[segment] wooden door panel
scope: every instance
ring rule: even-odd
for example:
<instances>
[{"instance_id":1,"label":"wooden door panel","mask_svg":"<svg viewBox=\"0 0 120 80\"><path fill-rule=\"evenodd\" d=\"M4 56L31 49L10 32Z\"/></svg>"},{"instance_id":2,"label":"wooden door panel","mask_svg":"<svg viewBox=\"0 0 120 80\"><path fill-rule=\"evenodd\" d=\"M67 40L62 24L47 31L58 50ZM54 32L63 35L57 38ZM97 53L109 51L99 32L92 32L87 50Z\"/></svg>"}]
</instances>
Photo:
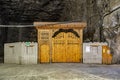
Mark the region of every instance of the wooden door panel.
<instances>
[{"instance_id":1,"label":"wooden door panel","mask_svg":"<svg viewBox=\"0 0 120 80\"><path fill-rule=\"evenodd\" d=\"M66 59L67 57L66 62L73 62L75 60L74 49L73 51L74 47L72 44L68 44L67 47L67 49L66 56L67 54Z\"/></svg>"},{"instance_id":2,"label":"wooden door panel","mask_svg":"<svg viewBox=\"0 0 120 80\"><path fill-rule=\"evenodd\" d=\"M49 52L50 48L49 50L49 45L41 45L40 48L41 52L39 58L40 56L40 62L43 63L49 63L50 61L50 56Z\"/></svg>"},{"instance_id":3,"label":"wooden door panel","mask_svg":"<svg viewBox=\"0 0 120 80\"><path fill-rule=\"evenodd\" d=\"M53 46L52 60L52 62L65 62L65 56L64 58L65 55L65 51L66 53L65 49L66 51L65 46L65 41L61 40L57 40L59 41L54 41Z\"/></svg>"},{"instance_id":4,"label":"wooden door panel","mask_svg":"<svg viewBox=\"0 0 120 80\"><path fill-rule=\"evenodd\" d=\"M57 36L52 39L52 62L65 62L65 56L64 58L65 54L65 49L66 51L65 46L65 39L64 41L65 37L65 35L62 31L62 33L57 34Z\"/></svg>"},{"instance_id":5,"label":"wooden door panel","mask_svg":"<svg viewBox=\"0 0 120 80\"><path fill-rule=\"evenodd\" d=\"M81 51L82 53L81 48L80 44L79 44L77 45L76 46L77 51L76 56L76 62L81 62L82 60L82 56Z\"/></svg>"},{"instance_id":6,"label":"wooden door panel","mask_svg":"<svg viewBox=\"0 0 120 80\"><path fill-rule=\"evenodd\" d=\"M79 38L74 34L70 32L68 33L62 33L64 32L60 33L54 38L53 37L52 44L52 49L53 47L52 54L52 62L80 62L81 57L80 50L80 38Z\"/></svg>"},{"instance_id":7,"label":"wooden door panel","mask_svg":"<svg viewBox=\"0 0 120 80\"><path fill-rule=\"evenodd\" d=\"M70 59L66 61L68 62L80 62L80 38L76 37L73 33L69 33L65 35L67 35L67 45L68 49L66 53L70 56L68 56L69 58Z\"/></svg>"},{"instance_id":8,"label":"wooden door panel","mask_svg":"<svg viewBox=\"0 0 120 80\"><path fill-rule=\"evenodd\" d=\"M54 47L54 53L52 55L52 61L55 62L65 62L65 48L63 46L65 45L60 44L56 44L54 45L55 49Z\"/></svg>"},{"instance_id":9,"label":"wooden door panel","mask_svg":"<svg viewBox=\"0 0 120 80\"><path fill-rule=\"evenodd\" d=\"M80 48L78 44L68 44L67 47L68 45L68 49L66 53L67 57L67 62L80 62L80 56L81 58L80 53L80 49L78 48Z\"/></svg>"}]
</instances>

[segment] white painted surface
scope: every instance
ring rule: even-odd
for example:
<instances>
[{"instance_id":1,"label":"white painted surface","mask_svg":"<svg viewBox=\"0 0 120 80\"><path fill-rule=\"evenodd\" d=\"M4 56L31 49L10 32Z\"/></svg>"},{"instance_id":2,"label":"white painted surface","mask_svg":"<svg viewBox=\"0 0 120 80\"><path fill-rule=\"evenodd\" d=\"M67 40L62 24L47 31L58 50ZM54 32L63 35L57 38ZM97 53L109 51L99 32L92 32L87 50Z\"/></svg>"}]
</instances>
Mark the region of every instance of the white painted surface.
<instances>
[{"instance_id":1,"label":"white painted surface","mask_svg":"<svg viewBox=\"0 0 120 80\"><path fill-rule=\"evenodd\" d=\"M30 42L29 46L28 44L27 46L25 42L18 42L16 43L6 43L4 46L4 63L10 63L25 64L37 64L37 51L38 53L37 46L38 48L37 43L33 42Z\"/></svg>"},{"instance_id":2,"label":"white painted surface","mask_svg":"<svg viewBox=\"0 0 120 80\"><path fill-rule=\"evenodd\" d=\"M107 45L107 43L96 43L98 42L93 43L89 42L91 43L83 43L83 63L97 63L102 64L102 45Z\"/></svg>"}]
</instances>

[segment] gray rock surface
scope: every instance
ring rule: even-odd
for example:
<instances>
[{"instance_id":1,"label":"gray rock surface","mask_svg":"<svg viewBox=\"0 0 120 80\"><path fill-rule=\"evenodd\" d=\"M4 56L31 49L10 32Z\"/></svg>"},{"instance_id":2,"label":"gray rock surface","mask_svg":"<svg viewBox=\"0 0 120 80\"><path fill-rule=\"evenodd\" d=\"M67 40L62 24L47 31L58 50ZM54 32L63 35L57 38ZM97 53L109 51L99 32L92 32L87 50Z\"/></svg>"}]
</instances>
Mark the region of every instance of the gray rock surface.
<instances>
[{"instance_id":1,"label":"gray rock surface","mask_svg":"<svg viewBox=\"0 0 120 80\"><path fill-rule=\"evenodd\" d=\"M0 64L0 80L119 80L120 78L120 65L105 65L87 64L71 63L54 63L52 64L46 64L30 65L24 65L8 64Z\"/></svg>"},{"instance_id":2,"label":"gray rock surface","mask_svg":"<svg viewBox=\"0 0 120 80\"><path fill-rule=\"evenodd\" d=\"M103 21L103 25L105 29L104 30L104 36L106 40L109 44L110 49L111 47L111 52L113 55L113 63L120 63L120 29L119 31L120 27L120 1L116 0L114 1L116 2L111 3L111 11L110 9L111 13L105 16Z\"/></svg>"},{"instance_id":3,"label":"gray rock surface","mask_svg":"<svg viewBox=\"0 0 120 80\"><path fill-rule=\"evenodd\" d=\"M1 0L0 2L1 4L1 8L0 6L1 10L0 8L1 12L0 15L4 16L2 17L6 19L7 23L12 22L25 23L29 22L28 23L35 21L53 21L58 20L61 14L61 11L63 7L61 6L62 0L57 1L59 0L26 0L28 1L24 0Z\"/></svg>"}]
</instances>

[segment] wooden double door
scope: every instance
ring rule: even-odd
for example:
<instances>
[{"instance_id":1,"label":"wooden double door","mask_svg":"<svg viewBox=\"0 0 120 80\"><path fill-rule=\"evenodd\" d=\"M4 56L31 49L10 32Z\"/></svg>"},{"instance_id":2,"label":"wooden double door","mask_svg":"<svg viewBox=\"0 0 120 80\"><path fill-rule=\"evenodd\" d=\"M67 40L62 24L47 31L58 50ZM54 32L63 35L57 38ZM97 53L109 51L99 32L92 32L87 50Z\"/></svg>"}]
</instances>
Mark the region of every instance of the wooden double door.
<instances>
[{"instance_id":1,"label":"wooden double door","mask_svg":"<svg viewBox=\"0 0 120 80\"><path fill-rule=\"evenodd\" d=\"M82 48L80 36L76 33L68 32L62 32L58 33L58 31L56 34L52 36L51 45L50 47L48 44L46 44L41 46L40 48L40 52L41 52L39 56L40 58L40 62L51 62L49 61L54 62L81 62L82 60Z\"/></svg>"},{"instance_id":2,"label":"wooden double door","mask_svg":"<svg viewBox=\"0 0 120 80\"><path fill-rule=\"evenodd\" d=\"M81 62L82 60L82 52L81 54L82 50L81 52L80 36L76 36L78 35L71 33L73 32L66 32L68 33L62 32L58 34L53 38L52 39L52 62Z\"/></svg>"}]
</instances>

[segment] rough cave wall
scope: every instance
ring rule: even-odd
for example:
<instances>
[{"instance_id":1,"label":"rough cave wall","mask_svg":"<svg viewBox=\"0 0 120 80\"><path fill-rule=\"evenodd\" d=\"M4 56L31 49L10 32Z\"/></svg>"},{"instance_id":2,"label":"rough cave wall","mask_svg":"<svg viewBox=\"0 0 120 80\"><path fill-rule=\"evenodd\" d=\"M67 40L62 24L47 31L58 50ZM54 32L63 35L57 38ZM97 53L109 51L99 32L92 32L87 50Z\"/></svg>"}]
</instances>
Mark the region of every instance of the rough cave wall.
<instances>
[{"instance_id":1,"label":"rough cave wall","mask_svg":"<svg viewBox=\"0 0 120 80\"><path fill-rule=\"evenodd\" d=\"M64 7L63 12L61 18L60 17L61 21L86 21L86 0L65 0L63 1Z\"/></svg>"},{"instance_id":2,"label":"rough cave wall","mask_svg":"<svg viewBox=\"0 0 120 80\"><path fill-rule=\"evenodd\" d=\"M64 0L0 0L0 24L7 25L28 25L26 24L32 25L34 21L59 21L59 19L61 16L63 6L62 1ZM3 51L4 43L11 42L15 42L22 41L20 42L27 41L37 41L37 32L35 28L33 27L24 27L23 29L23 26L18 28L18 27L13 26L9 27L3 27L3 25L0 29L0 38L1 36L0 45L0 52L1 50L0 54L3 55Z\"/></svg>"},{"instance_id":3,"label":"rough cave wall","mask_svg":"<svg viewBox=\"0 0 120 80\"><path fill-rule=\"evenodd\" d=\"M101 39L102 39L100 35L100 29L102 25L101 17L104 13L105 12L104 8L107 3L108 5L108 1L110 0L65 0L64 3L65 6L63 12L61 19L61 21L78 21L87 22L87 27L84 31L84 42L88 42L92 41L90 42L97 41L95 42L102 41Z\"/></svg>"},{"instance_id":4,"label":"rough cave wall","mask_svg":"<svg viewBox=\"0 0 120 80\"><path fill-rule=\"evenodd\" d=\"M3 23L1 24L16 25L23 25L27 24L32 25L34 21L59 21L59 19L61 16L63 6L62 4L62 0L26 0L28 1L24 0L1 0L0 3L3 3L0 5L1 7L0 11L1 11L0 15L3 16L2 21ZM7 32L8 30L8 33L7 38L8 36L7 42L25 41L36 41L36 32L35 28L14 28L8 27Z\"/></svg>"},{"instance_id":5,"label":"rough cave wall","mask_svg":"<svg viewBox=\"0 0 120 80\"><path fill-rule=\"evenodd\" d=\"M4 11L0 14L6 16L4 19L6 20L2 21L7 24L30 24L34 22L35 21L84 21L88 23L87 27L84 32L84 41L100 41L100 31L99 26L101 26L100 18L102 14L104 12L100 9L104 7L98 6L102 4L102 2L98 2L98 0L59 0L61 1L55 0L32 0L28 1L24 0L5 0L1 2L3 2L2 11L4 8ZM12 33L17 31L14 31L14 29L16 30L16 28L12 28L13 29L8 28L8 30L10 34L8 34L8 42L29 40L29 38L26 38L30 36L29 34L31 34L29 30L26 29L26 31L23 29L19 29L18 32L24 32L28 32L28 33L22 35L23 34L21 33ZM12 37L13 34L20 35L23 37L27 39L24 39ZM35 30L33 30L33 33L36 33ZM29 36L26 37L26 35L29 35ZM33 39L35 39L34 41L37 39L35 38ZM100 12L101 14L99 14Z\"/></svg>"},{"instance_id":6,"label":"rough cave wall","mask_svg":"<svg viewBox=\"0 0 120 80\"><path fill-rule=\"evenodd\" d=\"M4 46L4 44L6 39L5 35L6 37L6 33L5 28L1 27L0 28L0 57L3 56ZM3 34L4 34L4 35L3 36Z\"/></svg>"},{"instance_id":7,"label":"rough cave wall","mask_svg":"<svg viewBox=\"0 0 120 80\"><path fill-rule=\"evenodd\" d=\"M100 23L99 22L100 18L99 11L100 10L97 3L97 0L86 0L87 6L86 4L87 14L87 27L85 32L84 33L84 41L93 41L91 42L96 41L98 41L96 42L100 41L100 33L99 29Z\"/></svg>"},{"instance_id":8,"label":"rough cave wall","mask_svg":"<svg viewBox=\"0 0 120 80\"><path fill-rule=\"evenodd\" d=\"M10 29L9 27L7 31L9 32L7 35L7 42L6 40L7 43L16 42L30 42L28 41L32 42L36 42L37 40L37 32L35 28L33 27L20 27L14 28L16 27L11 27Z\"/></svg>"},{"instance_id":9,"label":"rough cave wall","mask_svg":"<svg viewBox=\"0 0 120 80\"><path fill-rule=\"evenodd\" d=\"M114 12L111 13L105 16L104 20L103 21L103 25L105 29L104 30L104 35L107 42L108 42L111 49L111 53L113 54L113 63L120 63L120 1L118 0L111 0L110 5L110 10ZM116 11L113 11L114 9Z\"/></svg>"},{"instance_id":10,"label":"rough cave wall","mask_svg":"<svg viewBox=\"0 0 120 80\"><path fill-rule=\"evenodd\" d=\"M62 15L61 20L64 21L74 21L87 22L87 27L84 32L84 41L93 41L93 37L95 32L95 28L91 23L95 20L91 21L93 18L91 20L90 17L96 13L93 12L98 11L93 9L96 5L96 2L93 2L96 0L65 0L64 3L65 6L63 11L64 13ZM94 18L95 19L97 19L96 15Z\"/></svg>"}]
</instances>

